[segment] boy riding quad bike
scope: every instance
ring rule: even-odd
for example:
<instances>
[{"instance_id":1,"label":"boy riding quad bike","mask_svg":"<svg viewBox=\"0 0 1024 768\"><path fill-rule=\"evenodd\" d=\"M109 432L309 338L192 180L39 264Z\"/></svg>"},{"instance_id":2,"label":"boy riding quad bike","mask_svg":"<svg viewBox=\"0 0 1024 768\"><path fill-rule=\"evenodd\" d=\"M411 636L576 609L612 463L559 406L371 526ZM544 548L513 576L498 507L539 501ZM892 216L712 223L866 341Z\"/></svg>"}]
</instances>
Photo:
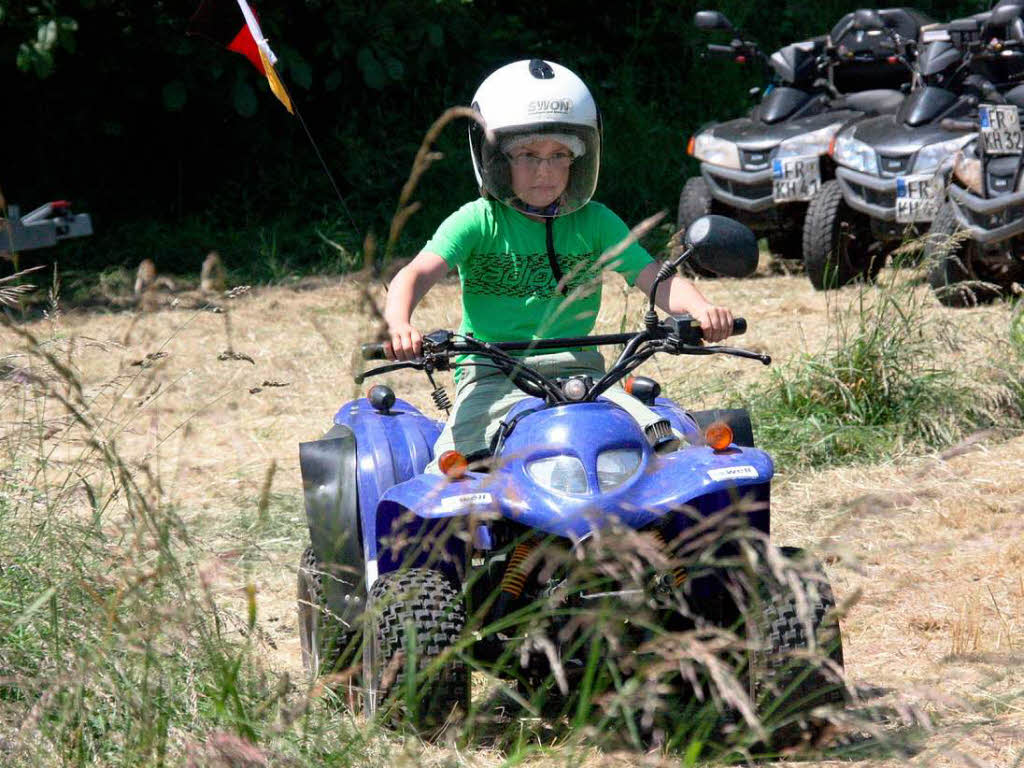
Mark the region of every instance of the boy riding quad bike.
<instances>
[{"instance_id":1,"label":"boy riding quad bike","mask_svg":"<svg viewBox=\"0 0 1024 768\"><path fill-rule=\"evenodd\" d=\"M911 79L907 67L897 59L904 54L911 57L920 28L931 20L913 9L893 8L877 12L877 28L863 29L854 24L854 14L845 14L826 36L784 46L768 58L718 11L699 11L694 19L699 29L724 29L736 38L728 45L709 44L710 53L744 62L761 61L773 82L764 91L763 100L744 117L705 127L689 140L688 153L700 162L700 176L689 179L681 192L677 220L678 231L684 231L697 217L714 212L738 219L768 239L771 251L789 267L803 266L802 233L807 204L823 184L834 177L834 164L826 152L830 142L842 125L864 117L895 113L904 97L899 89ZM907 51L898 51L882 28L894 28Z\"/></svg>"},{"instance_id":2,"label":"boy riding quad bike","mask_svg":"<svg viewBox=\"0 0 1024 768\"><path fill-rule=\"evenodd\" d=\"M991 94L1009 89L1020 74L1018 59L1004 55L1009 38L1004 11L996 11L926 29L926 41L915 62L915 86L896 115L862 120L840 131L829 151L837 165L835 180L825 183L809 207L804 226L805 263L811 284L819 290L835 288L856 280L872 281L884 265L889 251L899 244L907 230L925 231L936 215L943 194L935 176L940 166L968 143L972 136L947 128L949 119L960 120L976 115L979 102L991 99ZM985 42L966 47L951 39L947 29L957 31L959 40L965 27L973 28L975 37ZM858 12L858 23L866 26L874 23L869 12Z\"/></svg>"},{"instance_id":3,"label":"boy riding quad bike","mask_svg":"<svg viewBox=\"0 0 1024 768\"><path fill-rule=\"evenodd\" d=\"M341 409L325 439L302 445L301 461L312 544L299 575L303 654L310 671L351 665L360 640L363 648L358 687L368 713L404 700L409 718L428 729L470 706L468 678L471 662L515 679L526 691L543 689L553 673L564 695L584 672L588 651L566 617L610 600L643 599L650 587L663 602L687 590L720 627L737 624L729 589L745 582L740 565L729 578L706 563L691 571L679 567L681 540L699 530L700 552L738 556L744 550L730 533L712 547L703 540L721 519L754 532L759 553L766 543L771 459L753 448L748 417L732 412L734 426L717 425L709 448L693 416L658 396L659 387L651 380L635 380L626 391L618 382L655 353L763 355L705 345L743 329L726 309L713 306L675 270L688 252L661 267L634 241L619 218L590 199L596 185L601 145L600 121L590 92L576 75L554 63L534 59L502 67L485 80L472 100L486 128L471 123L470 150L482 197L449 216L418 256L392 280L386 305L387 341L363 347L366 358L392 360L357 379L408 368L432 373L455 366L458 385L455 405L435 386L434 403L451 414L442 428L380 385ZM750 632L764 641L751 670L765 668L758 691L778 690L784 665L777 658L798 641L813 645L831 597L822 579L816 577L812 610L775 617L791 629L750 622ZM757 248L750 230L722 217L708 217L687 230L691 248L709 255L699 263L723 273L747 274L756 266ZM600 274L605 267L618 270L644 290L650 302L641 332L591 336L600 302ZM461 331L420 334L409 321L413 306L450 267L458 267L464 291ZM631 533L658 542L657 565L579 581L583 556L601 541L628 539ZM522 613L539 604L548 630L529 629ZM626 345L609 370L596 346ZM667 627L695 625L691 614L671 609ZM822 688L821 676L803 674L783 682ZM761 603L786 606L784 596L755 594ZM671 314L661 322L655 305Z\"/></svg>"},{"instance_id":4,"label":"boy riding quad bike","mask_svg":"<svg viewBox=\"0 0 1024 768\"><path fill-rule=\"evenodd\" d=\"M382 385L341 408L325 438L301 445L301 462L311 543L299 571L300 630L305 664L312 673L345 668L367 713L400 711L420 728L436 729L455 711L470 711L469 671L476 665L516 681L524 696L560 697L592 685L596 643L578 640L603 610L622 631L600 654L602 668L616 660L627 675L650 674L642 663L657 649L660 660L680 654L686 642L722 640L721 629L738 628L750 646L729 646L759 716L768 720L774 737L792 740L813 708L842 701L842 653L831 590L821 567L811 564L796 581L772 565L774 549L767 545L772 459L754 446L746 411L689 412L665 397L652 379L635 378L629 389L685 439L676 451L657 453L632 416L604 396L612 385L655 355L731 355L769 362L768 357L745 350L704 344L700 327L688 314L659 318L654 307L655 292L692 250L701 266L735 278L749 274L757 263L757 245L749 230L730 220L712 215L694 223L686 236L687 253L663 265L651 290L643 327L636 332L511 342L484 342L467 335L438 330L422 338L421 356L364 372L357 380L406 368L433 373L468 355L496 368L527 396L502 421L485 460L475 464L454 450L435 458L430 448L442 428ZM516 354L528 348L588 347L625 345L605 376L549 377ZM588 567L587 554L601 544L612 549L613 569L606 559ZM384 358L385 344L363 345L366 358ZM433 459L445 475L423 471ZM742 334L746 322L736 318L732 331ZM664 718L683 711L664 707Z\"/></svg>"}]
</instances>

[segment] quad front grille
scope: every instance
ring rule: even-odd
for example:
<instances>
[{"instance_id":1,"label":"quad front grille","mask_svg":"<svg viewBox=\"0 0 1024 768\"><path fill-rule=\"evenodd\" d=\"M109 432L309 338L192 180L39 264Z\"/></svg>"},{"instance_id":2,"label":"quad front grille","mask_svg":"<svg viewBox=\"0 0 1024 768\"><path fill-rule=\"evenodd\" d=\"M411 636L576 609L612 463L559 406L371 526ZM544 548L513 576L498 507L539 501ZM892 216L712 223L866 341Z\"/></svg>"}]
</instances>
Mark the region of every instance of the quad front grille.
<instances>
[{"instance_id":1,"label":"quad front grille","mask_svg":"<svg viewBox=\"0 0 1024 768\"><path fill-rule=\"evenodd\" d=\"M772 150L749 150L741 149L740 152L741 165L744 170L754 171L767 169L770 165L773 152Z\"/></svg>"},{"instance_id":2,"label":"quad front grille","mask_svg":"<svg viewBox=\"0 0 1024 768\"><path fill-rule=\"evenodd\" d=\"M903 175L908 171L910 163L910 156L895 156L879 155L878 160L881 175L885 177L891 177L899 175Z\"/></svg>"},{"instance_id":3,"label":"quad front grille","mask_svg":"<svg viewBox=\"0 0 1024 768\"><path fill-rule=\"evenodd\" d=\"M758 200L767 197L771 197L773 192L772 181L763 181L751 184L746 184L722 177L712 173L716 185L726 192L737 197L750 200Z\"/></svg>"}]
</instances>

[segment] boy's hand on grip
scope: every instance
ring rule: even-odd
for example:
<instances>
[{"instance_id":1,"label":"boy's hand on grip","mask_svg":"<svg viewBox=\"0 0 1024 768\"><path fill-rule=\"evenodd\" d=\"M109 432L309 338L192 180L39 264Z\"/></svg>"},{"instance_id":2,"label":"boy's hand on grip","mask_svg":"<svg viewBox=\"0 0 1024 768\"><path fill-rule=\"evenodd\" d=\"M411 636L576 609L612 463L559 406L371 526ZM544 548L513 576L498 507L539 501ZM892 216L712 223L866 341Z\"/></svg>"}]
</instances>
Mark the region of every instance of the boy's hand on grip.
<instances>
[{"instance_id":1,"label":"boy's hand on grip","mask_svg":"<svg viewBox=\"0 0 1024 768\"><path fill-rule=\"evenodd\" d=\"M694 315L695 319L699 321L705 342L712 343L723 340L733 334L733 317L731 311L726 308L708 304Z\"/></svg>"},{"instance_id":2,"label":"boy's hand on grip","mask_svg":"<svg viewBox=\"0 0 1024 768\"><path fill-rule=\"evenodd\" d=\"M385 343L385 354L389 360L408 361L419 357L422 352L422 337L418 330L408 323L389 325L388 332L391 340Z\"/></svg>"}]
</instances>

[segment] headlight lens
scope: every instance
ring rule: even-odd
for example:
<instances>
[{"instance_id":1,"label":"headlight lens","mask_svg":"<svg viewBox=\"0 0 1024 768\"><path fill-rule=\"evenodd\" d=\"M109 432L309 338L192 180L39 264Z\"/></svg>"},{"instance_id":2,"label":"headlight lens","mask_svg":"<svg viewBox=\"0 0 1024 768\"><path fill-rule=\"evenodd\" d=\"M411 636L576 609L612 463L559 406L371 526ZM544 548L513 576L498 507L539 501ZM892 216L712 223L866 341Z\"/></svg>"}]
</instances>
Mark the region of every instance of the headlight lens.
<instances>
[{"instance_id":1,"label":"headlight lens","mask_svg":"<svg viewBox=\"0 0 1024 768\"><path fill-rule=\"evenodd\" d=\"M561 455L535 460L528 463L527 470L532 479L541 486L553 491L570 494L584 494L588 492L588 487L585 470L581 461L573 456Z\"/></svg>"},{"instance_id":2,"label":"headlight lens","mask_svg":"<svg viewBox=\"0 0 1024 768\"><path fill-rule=\"evenodd\" d=\"M854 170L877 175L878 171L877 158L875 150L865 143L854 138L848 134L840 134L836 139L834 157L837 162Z\"/></svg>"},{"instance_id":3,"label":"headlight lens","mask_svg":"<svg viewBox=\"0 0 1024 768\"><path fill-rule=\"evenodd\" d=\"M597 457L597 475L601 492L612 490L628 480L636 471L640 464L642 452L637 449L615 449L603 452Z\"/></svg>"},{"instance_id":4,"label":"headlight lens","mask_svg":"<svg viewBox=\"0 0 1024 768\"><path fill-rule=\"evenodd\" d=\"M818 130L788 139L780 144L776 157L780 159L814 155L822 155L826 153L832 139L841 126L841 123L835 123Z\"/></svg>"},{"instance_id":5,"label":"headlight lens","mask_svg":"<svg viewBox=\"0 0 1024 768\"><path fill-rule=\"evenodd\" d=\"M950 140L927 145L918 151L914 164L914 173L927 173L936 170L941 162L946 158L959 150L975 137L972 133L965 136Z\"/></svg>"},{"instance_id":6,"label":"headlight lens","mask_svg":"<svg viewBox=\"0 0 1024 768\"><path fill-rule=\"evenodd\" d=\"M736 144L713 136L709 130L697 135L694 140L693 157L710 164L735 169L740 169L739 151Z\"/></svg>"}]
</instances>

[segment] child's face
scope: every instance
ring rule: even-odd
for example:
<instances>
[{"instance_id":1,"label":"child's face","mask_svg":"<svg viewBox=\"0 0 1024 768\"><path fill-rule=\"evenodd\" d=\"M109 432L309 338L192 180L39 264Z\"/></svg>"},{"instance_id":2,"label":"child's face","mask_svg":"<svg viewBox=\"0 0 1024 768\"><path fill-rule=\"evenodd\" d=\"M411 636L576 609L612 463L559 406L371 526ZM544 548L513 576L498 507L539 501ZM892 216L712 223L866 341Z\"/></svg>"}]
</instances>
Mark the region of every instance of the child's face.
<instances>
[{"instance_id":1,"label":"child's face","mask_svg":"<svg viewBox=\"0 0 1024 768\"><path fill-rule=\"evenodd\" d=\"M536 208L544 208L558 199L566 188L568 182L572 157L570 150L560 142L545 139L516 147L509 155L513 190L521 201Z\"/></svg>"}]
</instances>

